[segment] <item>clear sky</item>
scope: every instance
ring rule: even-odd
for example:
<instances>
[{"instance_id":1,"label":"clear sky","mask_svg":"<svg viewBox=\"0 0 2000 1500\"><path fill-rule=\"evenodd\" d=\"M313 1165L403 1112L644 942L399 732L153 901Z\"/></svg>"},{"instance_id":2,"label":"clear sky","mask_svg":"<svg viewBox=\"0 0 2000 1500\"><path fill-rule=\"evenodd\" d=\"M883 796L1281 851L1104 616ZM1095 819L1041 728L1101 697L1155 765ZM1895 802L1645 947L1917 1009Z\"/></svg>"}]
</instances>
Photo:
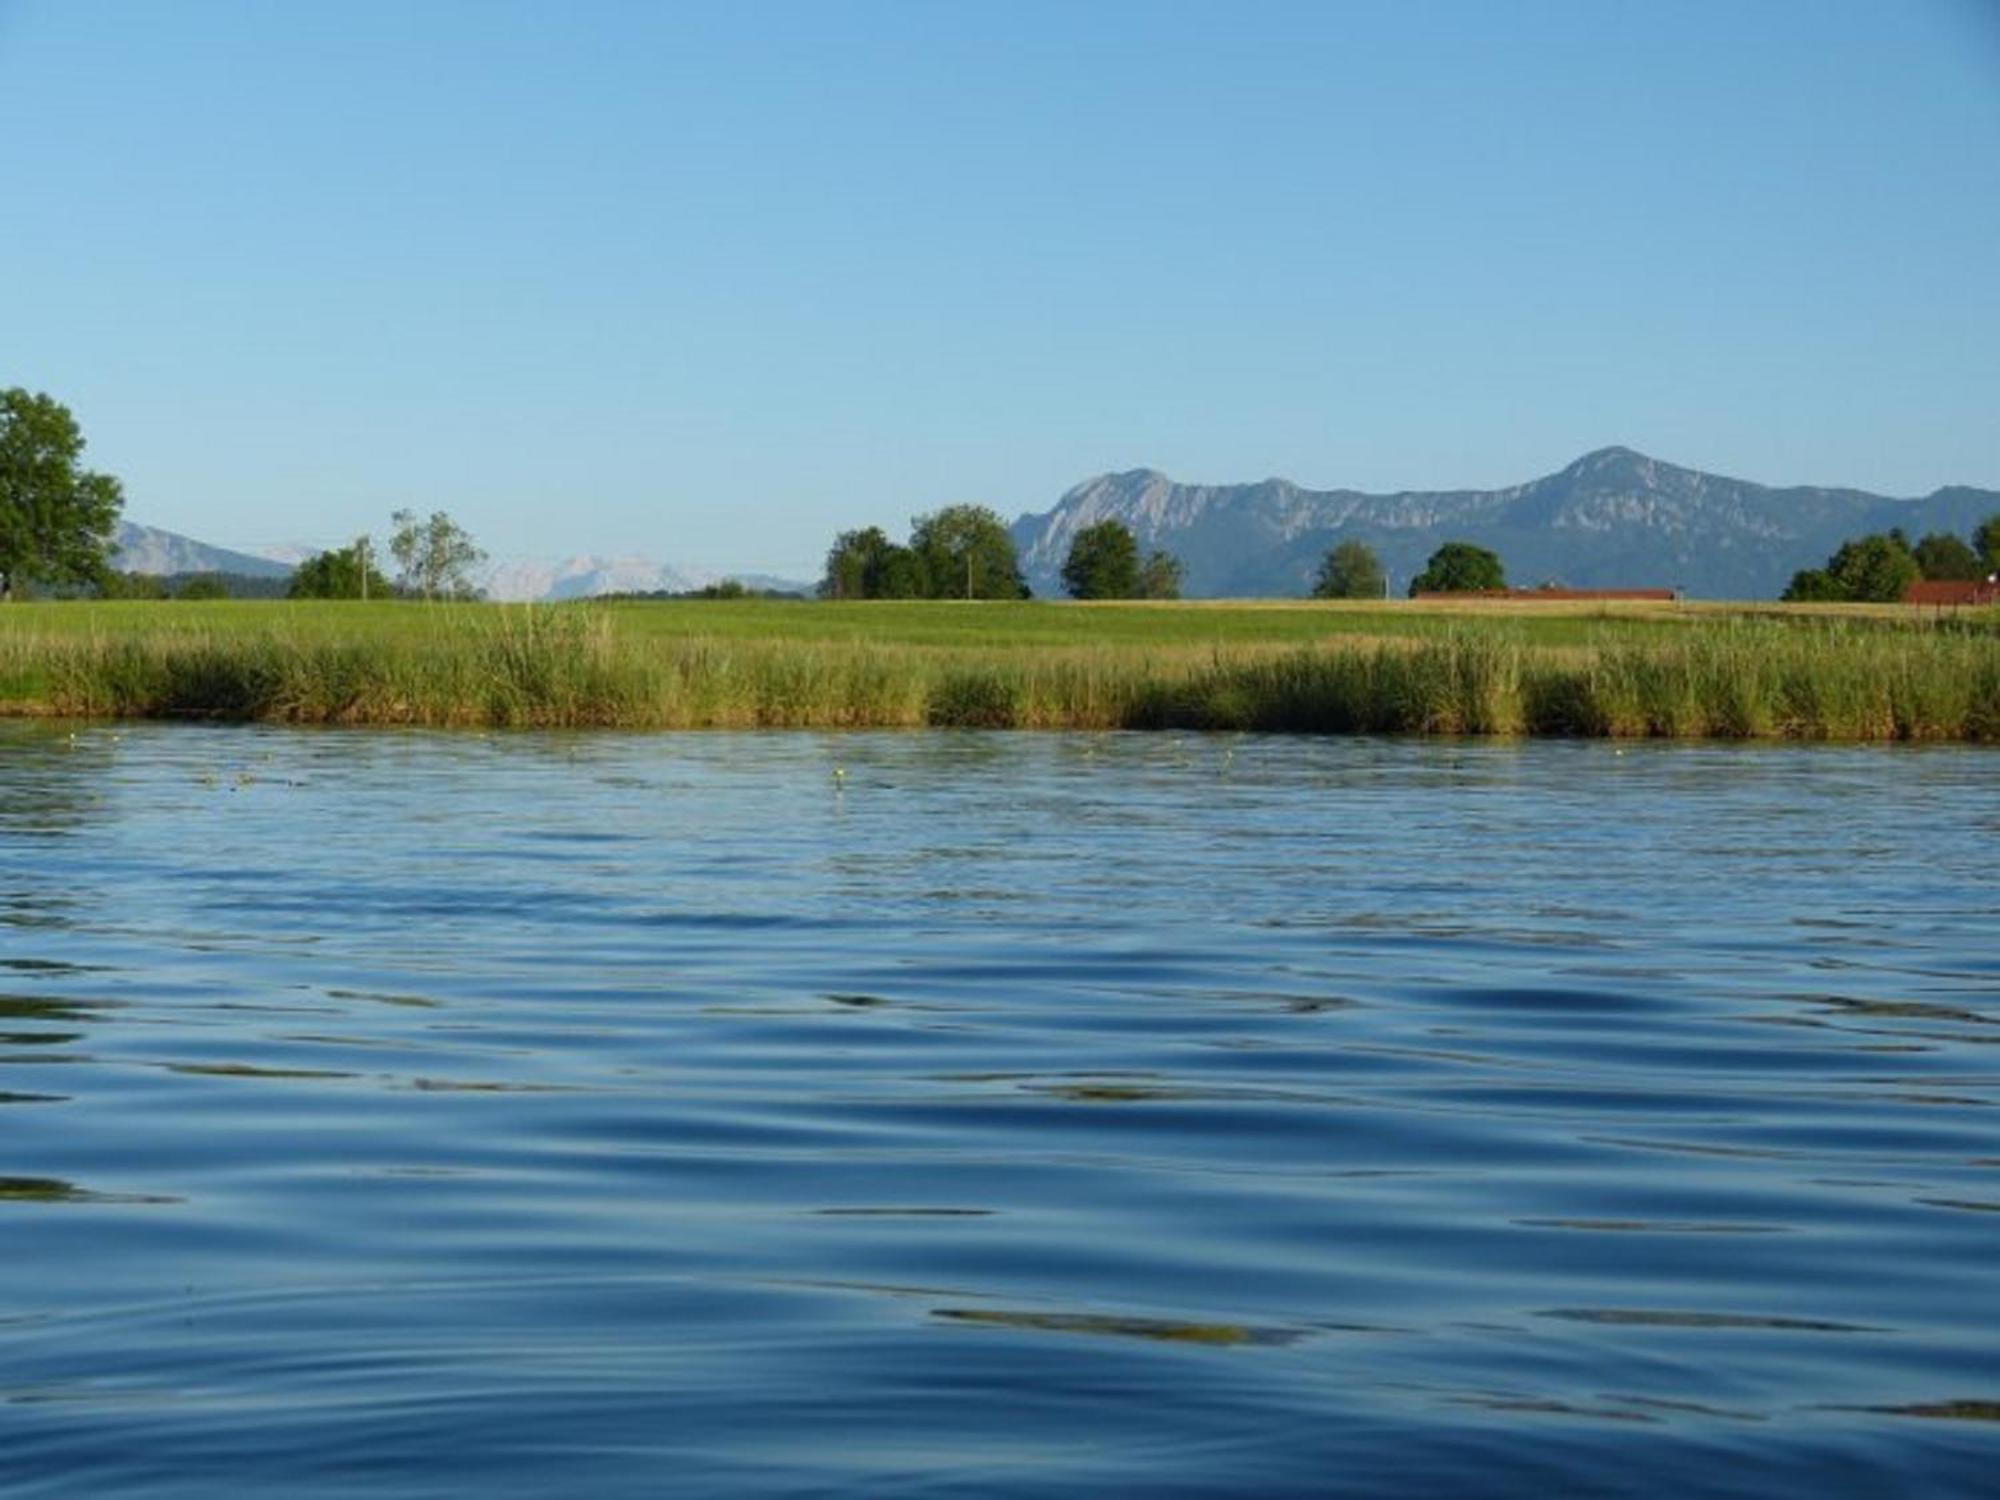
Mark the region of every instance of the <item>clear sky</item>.
<instances>
[{"instance_id":1,"label":"clear sky","mask_svg":"<svg viewBox=\"0 0 2000 1500\"><path fill-rule=\"evenodd\" d=\"M93 463L125 478L129 517L233 546L342 541L403 505L448 509L495 553L628 552L689 564L813 575L833 531L962 501L1036 511L1094 472L1152 465L1183 479L1393 488L1515 483L1609 442L1764 482L1836 482L1907 494L1955 481L2000 487L2000 0L1359 3L583 3L245 3L0 0L0 382L50 391L84 422Z\"/></svg>"}]
</instances>

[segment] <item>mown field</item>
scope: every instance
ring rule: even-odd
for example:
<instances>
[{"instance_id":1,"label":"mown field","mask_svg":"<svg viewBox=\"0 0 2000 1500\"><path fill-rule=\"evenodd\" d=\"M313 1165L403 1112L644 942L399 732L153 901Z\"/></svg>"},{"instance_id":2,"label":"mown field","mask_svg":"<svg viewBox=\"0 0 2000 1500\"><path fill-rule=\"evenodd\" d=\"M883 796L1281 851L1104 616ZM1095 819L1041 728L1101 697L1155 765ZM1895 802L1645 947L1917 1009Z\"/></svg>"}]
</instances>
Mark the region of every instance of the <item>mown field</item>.
<instances>
[{"instance_id":1,"label":"mown field","mask_svg":"<svg viewBox=\"0 0 2000 1500\"><path fill-rule=\"evenodd\" d=\"M98 717L196 717L329 723L491 726L1193 728L1285 731L2000 741L2000 615L1932 617L1897 607L1658 604L1194 602L1168 605L915 602L845 604L740 600L522 606L260 602L49 603L0 607L0 713Z\"/></svg>"}]
</instances>

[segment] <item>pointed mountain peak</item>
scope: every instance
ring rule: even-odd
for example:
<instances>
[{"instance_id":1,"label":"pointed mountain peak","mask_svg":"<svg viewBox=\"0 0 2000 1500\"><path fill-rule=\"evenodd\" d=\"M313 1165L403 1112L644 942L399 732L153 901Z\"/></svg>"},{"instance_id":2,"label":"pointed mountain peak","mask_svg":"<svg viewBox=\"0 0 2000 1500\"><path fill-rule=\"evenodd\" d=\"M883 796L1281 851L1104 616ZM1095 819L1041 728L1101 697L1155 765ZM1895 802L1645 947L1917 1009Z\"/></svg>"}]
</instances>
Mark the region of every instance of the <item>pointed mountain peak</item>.
<instances>
[{"instance_id":1,"label":"pointed mountain peak","mask_svg":"<svg viewBox=\"0 0 2000 1500\"><path fill-rule=\"evenodd\" d=\"M1626 446L1612 445L1586 453L1549 479L1571 486L1641 490L1678 490L1701 486L1710 476L1660 460Z\"/></svg>"},{"instance_id":2,"label":"pointed mountain peak","mask_svg":"<svg viewBox=\"0 0 2000 1500\"><path fill-rule=\"evenodd\" d=\"M1563 472L1568 473L1595 473L1611 470L1631 470L1656 466L1657 460L1624 445L1611 445L1588 452L1571 463Z\"/></svg>"}]
</instances>

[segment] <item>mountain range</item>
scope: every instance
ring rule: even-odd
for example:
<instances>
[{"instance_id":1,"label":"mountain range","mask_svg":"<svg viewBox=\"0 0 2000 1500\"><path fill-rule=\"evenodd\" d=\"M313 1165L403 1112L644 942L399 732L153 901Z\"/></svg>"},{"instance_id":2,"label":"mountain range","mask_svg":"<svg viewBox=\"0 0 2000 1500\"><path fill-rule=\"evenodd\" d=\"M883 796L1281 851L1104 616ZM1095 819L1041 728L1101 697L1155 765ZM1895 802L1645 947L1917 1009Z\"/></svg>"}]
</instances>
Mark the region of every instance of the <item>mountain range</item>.
<instances>
[{"instance_id":1,"label":"mountain range","mask_svg":"<svg viewBox=\"0 0 2000 1500\"><path fill-rule=\"evenodd\" d=\"M1775 598L1796 570L1819 565L1846 538L1900 526L1912 540L1935 530L1963 536L2000 509L2000 492L1954 485L1919 498L1889 497L1849 488L1773 487L1676 466L1620 446L1592 451L1554 474L1503 489L1369 493L1353 490L1310 490L1280 478L1250 484L1188 485L1149 468L1103 475L1073 487L1048 512L1022 515L1011 528L1030 585L1038 597L1061 597L1060 570L1076 532L1099 521L1118 519L1131 528L1143 550L1166 549L1184 562L1184 590L1190 597L1275 597L1304 595L1326 550L1352 538L1374 547L1399 594L1437 546L1448 540L1470 541L1498 552L1515 584L1559 583L1578 588L1678 587L1691 597ZM685 592L734 576L753 588L809 592L810 584L763 575L726 575L634 557L577 556L558 561L516 558L489 563L477 580L495 600L559 600L613 593ZM284 577L311 549L289 548L258 555L217 547L159 528L122 523L115 565L142 573L230 572Z\"/></svg>"},{"instance_id":2,"label":"mountain range","mask_svg":"<svg viewBox=\"0 0 2000 1500\"><path fill-rule=\"evenodd\" d=\"M674 593L696 590L731 576L754 589L809 592L812 585L762 574L721 574L699 569L685 569L639 557L604 557L581 555L563 559L509 558L488 562L474 576L489 598L505 601L549 601L590 597L611 593ZM319 549L285 545L257 553L234 551L156 527L120 522L113 564L123 571L156 575L223 573L282 579Z\"/></svg>"},{"instance_id":3,"label":"mountain range","mask_svg":"<svg viewBox=\"0 0 2000 1500\"><path fill-rule=\"evenodd\" d=\"M154 575L205 573L229 573L268 578L281 578L290 574L297 559L285 560L218 547L166 530L121 520L116 533L112 565L124 572Z\"/></svg>"},{"instance_id":4,"label":"mountain range","mask_svg":"<svg viewBox=\"0 0 2000 1500\"><path fill-rule=\"evenodd\" d=\"M1441 542L1462 539L1497 551L1517 586L1556 582L1575 588L1678 587L1691 597L1766 598L1777 596L1797 569L1818 566L1846 538L1901 526L1913 541L1932 530L1964 535L2000 508L2000 491L1953 487L1905 500L1847 488L1771 487L1668 464L1622 446L1588 453L1555 474L1504 489L1368 493L1352 490L1308 490L1281 478L1250 484L1188 486L1150 468L1102 475L1072 489L1047 513L1024 515L1011 527L1028 581L1038 596L1061 595L1060 567L1078 530L1111 518L1129 526L1143 550L1163 549L1182 559L1185 593L1196 598L1304 595L1325 552L1342 540L1359 539L1377 551L1398 594Z\"/></svg>"}]
</instances>

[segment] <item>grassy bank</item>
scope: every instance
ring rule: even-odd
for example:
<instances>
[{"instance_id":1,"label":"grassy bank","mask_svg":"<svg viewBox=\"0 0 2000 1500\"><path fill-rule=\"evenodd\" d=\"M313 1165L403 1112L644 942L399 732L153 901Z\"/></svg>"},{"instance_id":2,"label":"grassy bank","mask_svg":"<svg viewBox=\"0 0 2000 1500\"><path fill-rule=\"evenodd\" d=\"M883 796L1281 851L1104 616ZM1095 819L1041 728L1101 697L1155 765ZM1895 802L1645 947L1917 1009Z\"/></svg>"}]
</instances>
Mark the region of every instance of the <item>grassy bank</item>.
<instances>
[{"instance_id":1,"label":"grassy bank","mask_svg":"<svg viewBox=\"0 0 2000 1500\"><path fill-rule=\"evenodd\" d=\"M607 607L195 605L37 606L0 610L0 712L92 717L192 717L324 723L485 726L1194 728L1309 732L2000 741L2000 625L1987 618L1937 623L1898 613L1566 609L1247 606L1081 608L1049 605L670 605Z\"/></svg>"}]
</instances>

